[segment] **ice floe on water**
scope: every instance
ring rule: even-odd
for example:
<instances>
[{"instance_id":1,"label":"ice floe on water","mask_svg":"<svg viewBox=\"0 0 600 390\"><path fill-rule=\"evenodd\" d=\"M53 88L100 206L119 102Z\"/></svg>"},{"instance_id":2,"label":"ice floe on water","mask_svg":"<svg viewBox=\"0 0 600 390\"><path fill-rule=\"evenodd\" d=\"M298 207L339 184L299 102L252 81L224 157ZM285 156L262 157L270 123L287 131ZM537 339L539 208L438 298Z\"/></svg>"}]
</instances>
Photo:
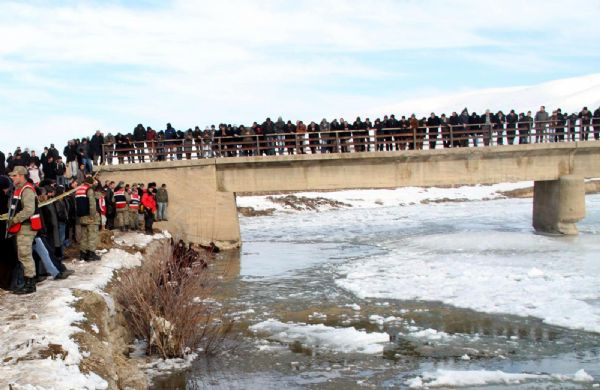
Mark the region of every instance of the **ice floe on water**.
<instances>
[{"instance_id":1,"label":"ice floe on water","mask_svg":"<svg viewBox=\"0 0 600 390\"><path fill-rule=\"evenodd\" d=\"M439 301L459 307L490 313L502 313L538 317L550 324L596 332L600 332L600 308L596 301L600 296L600 262L597 257L600 252L600 244L594 236L580 237L578 245L588 247L583 251L573 250L572 245L559 239L516 232L495 232L491 233L472 233L467 237L461 233L418 237L399 244L400 248L386 256L377 256L356 261L341 267L340 271L344 276L335 283L362 298L372 298Z\"/></svg>"},{"instance_id":2,"label":"ice floe on water","mask_svg":"<svg viewBox=\"0 0 600 390\"><path fill-rule=\"evenodd\" d=\"M439 369L433 372L426 372L419 376L407 380L405 383L410 389L430 388L445 387L459 387L493 385L516 385L524 383L530 383L531 385L551 382L566 382L591 383L594 379L582 369L571 375L555 374L508 373L501 371L473 370L449 370Z\"/></svg>"},{"instance_id":3,"label":"ice floe on water","mask_svg":"<svg viewBox=\"0 0 600 390\"><path fill-rule=\"evenodd\" d=\"M319 324L311 325L303 323L284 323L274 319L270 319L254 325L249 328L256 333L268 334L268 339L286 343L291 343L298 342L303 346L307 348L346 353L381 354L385 344L389 342L389 335L385 333L374 332L370 333L362 330L358 330L353 327L343 328L336 328Z\"/></svg>"}]
</instances>

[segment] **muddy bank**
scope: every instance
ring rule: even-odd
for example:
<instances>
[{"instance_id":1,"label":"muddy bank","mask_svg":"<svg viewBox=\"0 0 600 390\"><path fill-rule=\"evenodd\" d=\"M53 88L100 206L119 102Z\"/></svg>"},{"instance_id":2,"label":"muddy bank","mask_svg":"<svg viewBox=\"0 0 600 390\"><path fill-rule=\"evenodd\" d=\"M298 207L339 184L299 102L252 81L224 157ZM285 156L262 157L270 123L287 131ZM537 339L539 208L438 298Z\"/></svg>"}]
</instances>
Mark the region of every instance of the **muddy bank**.
<instances>
[{"instance_id":1,"label":"muddy bank","mask_svg":"<svg viewBox=\"0 0 600 390\"><path fill-rule=\"evenodd\" d=\"M128 327L121 307L115 299L111 282L102 292L74 290L74 294L78 299L74 306L76 310L83 313L85 320L77 324L81 331L73 336L84 356L80 364L80 370L85 373L94 372L108 382L110 389L121 389L125 388L140 389L148 388L149 382L146 374L140 366L138 361L129 357L134 338ZM167 239L152 241L147 247L138 250L145 257L162 250L170 244ZM122 247L129 252L133 252L133 247ZM118 271L112 278L118 278Z\"/></svg>"}]
</instances>

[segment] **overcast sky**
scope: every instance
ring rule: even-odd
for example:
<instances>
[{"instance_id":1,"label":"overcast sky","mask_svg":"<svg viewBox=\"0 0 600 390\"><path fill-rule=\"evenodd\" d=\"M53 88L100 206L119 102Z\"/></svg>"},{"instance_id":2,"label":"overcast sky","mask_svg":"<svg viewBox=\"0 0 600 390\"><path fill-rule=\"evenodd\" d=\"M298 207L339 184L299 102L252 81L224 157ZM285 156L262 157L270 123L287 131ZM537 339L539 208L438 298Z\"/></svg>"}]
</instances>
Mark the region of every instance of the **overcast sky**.
<instances>
[{"instance_id":1,"label":"overcast sky","mask_svg":"<svg viewBox=\"0 0 600 390\"><path fill-rule=\"evenodd\" d=\"M388 107L399 101L486 88L526 85L600 72L600 0L491 1L471 0L434 1L418 0L328 1L194 1L13 1L0 0L0 150L8 151L17 146L38 148L54 141L60 149L68 138L89 136L98 128L107 133L130 132L138 122L162 130L168 121L179 129L221 123L246 124L280 115L287 119L317 120L342 115L352 117L381 106Z\"/></svg>"}]
</instances>

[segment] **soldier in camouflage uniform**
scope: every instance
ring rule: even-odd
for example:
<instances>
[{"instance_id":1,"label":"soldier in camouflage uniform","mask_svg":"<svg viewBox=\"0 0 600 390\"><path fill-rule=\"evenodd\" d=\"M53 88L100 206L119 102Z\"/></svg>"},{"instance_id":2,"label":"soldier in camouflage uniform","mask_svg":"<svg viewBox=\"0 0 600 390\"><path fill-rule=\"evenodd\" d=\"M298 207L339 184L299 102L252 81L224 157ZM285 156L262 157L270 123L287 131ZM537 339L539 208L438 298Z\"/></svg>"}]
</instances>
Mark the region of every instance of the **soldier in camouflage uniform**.
<instances>
[{"instance_id":1,"label":"soldier in camouflage uniform","mask_svg":"<svg viewBox=\"0 0 600 390\"><path fill-rule=\"evenodd\" d=\"M20 226L20 230L15 233L17 246L18 257L23 266L25 281L24 285L13 292L16 294L28 294L36 291L36 271L35 264L32 253L32 244L38 232L32 230L30 219L36 213L37 205L37 195L33 186L26 180L27 170L22 166L17 166L9 174L15 186L15 193L11 205L15 214L11 219L8 226L9 230Z\"/></svg>"},{"instance_id":2,"label":"soldier in camouflage uniform","mask_svg":"<svg viewBox=\"0 0 600 390\"><path fill-rule=\"evenodd\" d=\"M89 261L93 261L100 260L100 257L96 255L95 251L97 247L99 238L99 226L101 222L99 207L99 202L93 187L94 179L88 176L83 185L79 187L76 193L76 204L78 208L78 222L81 228L80 251L80 260Z\"/></svg>"},{"instance_id":3,"label":"soldier in camouflage uniform","mask_svg":"<svg viewBox=\"0 0 600 390\"><path fill-rule=\"evenodd\" d=\"M128 203L129 207L129 228L134 231L139 230L139 208L141 201L138 191L137 185L133 183L131 190Z\"/></svg>"},{"instance_id":4,"label":"soldier in camouflage uniform","mask_svg":"<svg viewBox=\"0 0 600 390\"><path fill-rule=\"evenodd\" d=\"M128 205L128 201L126 193L126 189L123 182L119 182L113 193L113 204L115 204L116 210L116 217L115 219L116 225L121 231L125 231L128 227L129 223Z\"/></svg>"}]
</instances>

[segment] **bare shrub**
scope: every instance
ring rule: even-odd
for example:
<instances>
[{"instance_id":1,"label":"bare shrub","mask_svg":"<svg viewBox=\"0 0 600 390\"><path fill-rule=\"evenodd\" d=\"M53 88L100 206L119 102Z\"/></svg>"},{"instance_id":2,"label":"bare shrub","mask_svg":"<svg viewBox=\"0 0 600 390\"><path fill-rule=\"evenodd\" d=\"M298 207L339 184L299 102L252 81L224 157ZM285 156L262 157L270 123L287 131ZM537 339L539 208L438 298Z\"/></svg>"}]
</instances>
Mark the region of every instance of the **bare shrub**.
<instances>
[{"instance_id":1,"label":"bare shrub","mask_svg":"<svg viewBox=\"0 0 600 390\"><path fill-rule=\"evenodd\" d=\"M217 278L206 270L208 253L202 254L180 242L175 245L167 246L153 254L146 257L141 267L124 271L115 284L116 299L122 305L125 317L135 337L147 342L147 355L156 353L165 358L181 357L200 348L209 353L214 352L233 328L233 320L227 318L223 308L210 299L216 285Z\"/></svg>"}]
</instances>

